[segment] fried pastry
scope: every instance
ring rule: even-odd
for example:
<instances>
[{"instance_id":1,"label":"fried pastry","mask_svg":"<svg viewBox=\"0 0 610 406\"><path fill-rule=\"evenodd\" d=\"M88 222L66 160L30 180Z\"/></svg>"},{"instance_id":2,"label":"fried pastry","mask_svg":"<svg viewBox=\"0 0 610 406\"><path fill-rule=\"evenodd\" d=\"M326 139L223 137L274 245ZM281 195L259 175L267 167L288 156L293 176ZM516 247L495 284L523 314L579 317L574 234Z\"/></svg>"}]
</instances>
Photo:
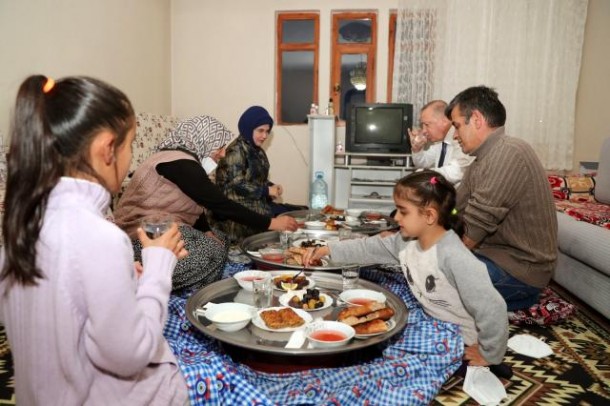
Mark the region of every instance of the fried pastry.
<instances>
[{"instance_id":1,"label":"fried pastry","mask_svg":"<svg viewBox=\"0 0 610 406\"><path fill-rule=\"evenodd\" d=\"M382 333L388 331L388 327L385 321L381 319L376 319L364 323L358 324L353 327L357 335L358 334L371 334Z\"/></svg>"},{"instance_id":2,"label":"fried pastry","mask_svg":"<svg viewBox=\"0 0 610 406\"><path fill-rule=\"evenodd\" d=\"M279 310L266 310L261 312L260 315L261 318L269 328L273 329L277 329L297 327L303 325L305 322L293 309L289 308L283 308Z\"/></svg>"}]
</instances>

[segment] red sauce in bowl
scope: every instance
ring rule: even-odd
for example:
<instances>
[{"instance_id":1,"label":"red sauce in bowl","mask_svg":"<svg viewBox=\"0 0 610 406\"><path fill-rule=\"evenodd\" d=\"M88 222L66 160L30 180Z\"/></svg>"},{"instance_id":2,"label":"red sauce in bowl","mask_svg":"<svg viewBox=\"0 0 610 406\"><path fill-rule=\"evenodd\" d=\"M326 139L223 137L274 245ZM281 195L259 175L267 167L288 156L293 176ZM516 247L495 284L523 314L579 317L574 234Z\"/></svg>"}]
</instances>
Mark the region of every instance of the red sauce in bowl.
<instances>
[{"instance_id":1,"label":"red sauce in bowl","mask_svg":"<svg viewBox=\"0 0 610 406\"><path fill-rule=\"evenodd\" d=\"M343 333L338 331L332 330L318 330L310 334L310 338L320 341L333 342L347 340L347 336Z\"/></svg>"},{"instance_id":2,"label":"red sauce in bowl","mask_svg":"<svg viewBox=\"0 0 610 406\"><path fill-rule=\"evenodd\" d=\"M360 306L369 304L373 302L374 302L374 300L365 298L353 298L348 300L348 303Z\"/></svg>"},{"instance_id":3,"label":"red sauce in bowl","mask_svg":"<svg viewBox=\"0 0 610 406\"><path fill-rule=\"evenodd\" d=\"M265 278L258 276L244 276L246 277L239 278L243 281L247 282L251 282L257 280L261 280Z\"/></svg>"},{"instance_id":4,"label":"red sauce in bowl","mask_svg":"<svg viewBox=\"0 0 610 406\"><path fill-rule=\"evenodd\" d=\"M277 254L274 253L270 254L266 254L262 255L262 257L263 259L268 261L282 263L284 259L284 255L283 253L279 253Z\"/></svg>"}]
</instances>

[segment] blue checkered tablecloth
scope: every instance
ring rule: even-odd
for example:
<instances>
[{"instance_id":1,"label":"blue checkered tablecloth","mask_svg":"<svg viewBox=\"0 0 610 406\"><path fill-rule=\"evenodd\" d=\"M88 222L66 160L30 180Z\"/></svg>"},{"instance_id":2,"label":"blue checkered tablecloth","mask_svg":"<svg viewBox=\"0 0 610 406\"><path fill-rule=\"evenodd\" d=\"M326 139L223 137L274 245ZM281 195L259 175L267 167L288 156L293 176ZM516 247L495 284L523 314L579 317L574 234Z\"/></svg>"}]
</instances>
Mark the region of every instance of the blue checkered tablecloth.
<instances>
[{"instance_id":1,"label":"blue checkered tablecloth","mask_svg":"<svg viewBox=\"0 0 610 406\"><path fill-rule=\"evenodd\" d=\"M431 318L425 314L411 293L402 274L364 270L360 276L386 287L403 299L410 310L407 327L385 343L381 357L355 366L336 368L324 368L281 374L260 372L234 361L222 351L217 341L204 335L189 322L185 313L186 298L181 297L171 297L169 307L169 318L164 333L179 362L188 385L192 405L425 405L430 403L446 380L459 367L463 353L463 343L457 326ZM247 263L229 263L225 269L225 278L241 270L251 268Z\"/></svg>"}]
</instances>

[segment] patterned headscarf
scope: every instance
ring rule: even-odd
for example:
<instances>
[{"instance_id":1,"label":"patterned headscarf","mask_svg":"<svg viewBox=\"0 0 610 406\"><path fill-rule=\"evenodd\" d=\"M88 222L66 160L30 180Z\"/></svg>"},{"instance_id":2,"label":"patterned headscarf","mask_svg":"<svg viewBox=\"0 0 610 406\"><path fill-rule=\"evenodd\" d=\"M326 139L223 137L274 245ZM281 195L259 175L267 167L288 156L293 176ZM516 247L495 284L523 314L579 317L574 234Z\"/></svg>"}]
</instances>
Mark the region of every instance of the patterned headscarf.
<instances>
[{"instance_id":1,"label":"patterned headscarf","mask_svg":"<svg viewBox=\"0 0 610 406\"><path fill-rule=\"evenodd\" d=\"M274 121L266 109L260 106L252 106L243 113L238 122L238 127L240 134L249 144L254 145L253 140L253 131L258 127L265 124L270 124L270 129L273 127Z\"/></svg>"},{"instance_id":2,"label":"patterned headscarf","mask_svg":"<svg viewBox=\"0 0 610 406\"><path fill-rule=\"evenodd\" d=\"M210 156L211 152L226 146L235 135L225 127L221 122L214 118L209 116L197 116L181 122L172 130L168 132L168 138L163 141L157 146L157 150L180 149L186 150L197 155L200 161Z\"/></svg>"}]
</instances>

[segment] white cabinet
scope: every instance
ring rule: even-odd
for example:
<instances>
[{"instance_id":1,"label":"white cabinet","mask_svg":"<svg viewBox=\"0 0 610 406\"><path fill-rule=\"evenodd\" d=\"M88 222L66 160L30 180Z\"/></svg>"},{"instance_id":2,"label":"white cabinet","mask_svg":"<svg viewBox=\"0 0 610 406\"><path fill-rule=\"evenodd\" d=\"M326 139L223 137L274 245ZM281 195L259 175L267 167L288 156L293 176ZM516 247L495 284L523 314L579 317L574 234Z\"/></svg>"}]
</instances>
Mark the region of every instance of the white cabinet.
<instances>
[{"instance_id":1,"label":"white cabinet","mask_svg":"<svg viewBox=\"0 0 610 406\"><path fill-rule=\"evenodd\" d=\"M391 212L394 208L393 193L394 186L398 180L414 170L409 154L379 154L345 153L347 154L335 157L335 207L375 209L387 213Z\"/></svg>"}]
</instances>

